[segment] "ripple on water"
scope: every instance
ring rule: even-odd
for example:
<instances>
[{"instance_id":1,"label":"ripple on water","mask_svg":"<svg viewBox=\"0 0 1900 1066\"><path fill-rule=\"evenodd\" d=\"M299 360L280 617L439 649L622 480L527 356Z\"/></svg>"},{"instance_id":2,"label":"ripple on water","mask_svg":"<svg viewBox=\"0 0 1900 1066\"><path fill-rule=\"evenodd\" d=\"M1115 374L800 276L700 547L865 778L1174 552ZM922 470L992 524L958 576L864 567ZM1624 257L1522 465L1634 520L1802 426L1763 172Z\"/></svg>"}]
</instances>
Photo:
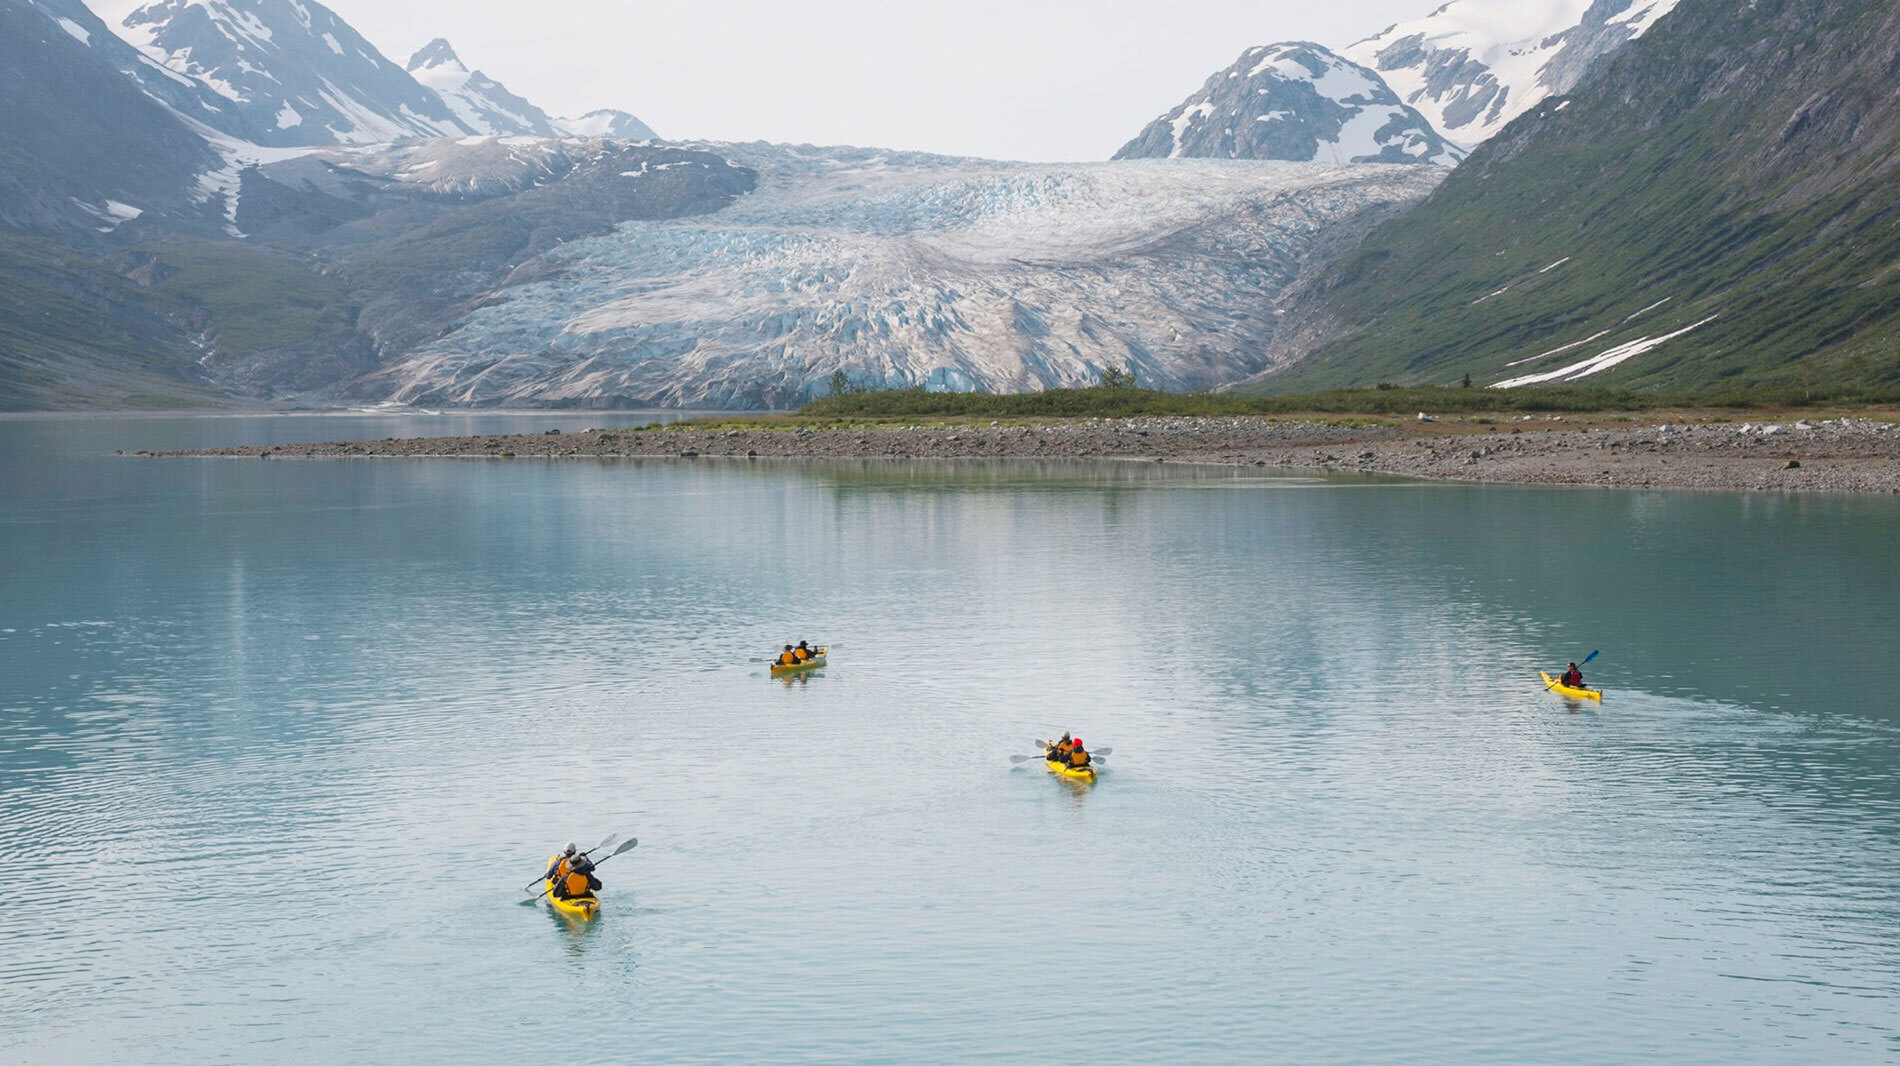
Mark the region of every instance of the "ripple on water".
<instances>
[{"instance_id":1,"label":"ripple on water","mask_svg":"<svg viewBox=\"0 0 1900 1066\"><path fill-rule=\"evenodd\" d=\"M580 1060L915 1062L1023 1059L1064 1025L1116 1061L1476 1062L1878 1061L1895 1047L1897 730L1888 705L1829 650L1893 636L1894 559L1850 533L1892 515L1738 512L1713 493L1630 509L1616 493L1581 511L1572 494L1246 482L1137 471L641 464L304 464L262 476L254 466L141 464L135 499L0 505L0 557L40 559L45 578L0 600L0 896L0 1037L26 1061L513 1059L559 1042ZM601 920L578 925L520 899L552 848L618 830L642 842L606 867ZM1809 623L1771 636L1708 624L1735 572L1781 605L1825 588ZM1114 750L1093 789L1006 761L1067 728ZM1576 708L1540 690L1534 668L1601 643L1608 699ZM773 679L761 660L800 636L836 646L820 676ZM1862 583L1840 589L1799 568L1820 548L1851 553ZM1603 594L1557 612L1553 592L1591 582Z\"/></svg>"}]
</instances>

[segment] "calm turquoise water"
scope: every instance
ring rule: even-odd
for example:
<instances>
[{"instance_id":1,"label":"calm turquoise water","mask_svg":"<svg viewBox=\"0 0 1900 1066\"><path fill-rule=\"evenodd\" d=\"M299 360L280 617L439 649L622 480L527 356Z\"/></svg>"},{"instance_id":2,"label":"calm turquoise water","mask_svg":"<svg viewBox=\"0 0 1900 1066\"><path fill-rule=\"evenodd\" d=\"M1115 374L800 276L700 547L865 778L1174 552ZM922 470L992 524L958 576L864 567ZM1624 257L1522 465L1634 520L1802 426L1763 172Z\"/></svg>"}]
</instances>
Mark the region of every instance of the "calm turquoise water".
<instances>
[{"instance_id":1,"label":"calm turquoise water","mask_svg":"<svg viewBox=\"0 0 1900 1066\"><path fill-rule=\"evenodd\" d=\"M1900 1055L1900 716L1887 676L1900 641L1900 505L1892 500L1441 486L1137 465L778 464L761 462L183 461L112 458L112 448L607 424L597 416L440 419L93 419L0 421L0 1040L6 1062L514 1062L558 1048L564 1061L1021 1061L1044 1053L1055 1030L1109 1062L1469 1063L1873 1063ZM604 867L603 917L583 927L517 901L553 847L622 830L641 845ZM1117 752L1092 791L1006 761L1065 727ZM1597 648L1601 709L1544 694L1534 672ZM823 676L780 682L757 661L776 643L801 636L839 647Z\"/></svg>"}]
</instances>

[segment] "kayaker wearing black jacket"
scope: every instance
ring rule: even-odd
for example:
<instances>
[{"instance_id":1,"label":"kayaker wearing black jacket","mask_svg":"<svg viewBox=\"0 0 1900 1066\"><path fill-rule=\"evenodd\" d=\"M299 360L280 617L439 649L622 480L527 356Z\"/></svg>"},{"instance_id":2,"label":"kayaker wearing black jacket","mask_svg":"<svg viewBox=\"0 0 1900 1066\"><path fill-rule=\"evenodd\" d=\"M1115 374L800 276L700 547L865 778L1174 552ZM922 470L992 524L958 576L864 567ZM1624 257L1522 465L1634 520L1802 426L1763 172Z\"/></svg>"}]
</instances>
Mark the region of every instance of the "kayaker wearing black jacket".
<instances>
[{"instance_id":1,"label":"kayaker wearing black jacket","mask_svg":"<svg viewBox=\"0 0 1900 1066\"><path fill-rule=\"evenodd\" d=\"M1074 744L1070 737L1069 733L1065 732L1058 742L1044 753L1047 761L1063 762L1067 761Z\"/></svg>"},{"instance_id":2,"label":"kayaker wearing black jacket","mask_svg":"<svg viewBox=\"0 0 1900 1066\"><path fill-rule=\"evenodd\" d=\"M1087 768L1091 762L1091 755L1086 751L1082 740L1078 737L1074 739L1072 748L1068 757L1070 766L1075 769Z\"/></svg>"},{"instance_id":3,"label":"kayaker wearing black jacket","mask_svg":"<svg viewBox=\"0 0 1900 1066\"><path fill-rule=\"evenodd\" d=\"M799 661L792 645L785 645L783 651L779 656L777 661L779 665L794 665Z\"/></svg>"},{"instance_id":4,"label":"kayaker wearing black jacket","mask_svg":"<svg viewBox=\"0 0 1900 1066\"><path fill-rule=\"evenodd\" d=\"M578 854L569 863L569 868L564 877L554 882L554 891L556 895L566 899L586 895L599 889L603 883L592 873L596 865L584 854Z\"/></svg>"},{"instance_id":5,"label":"kayaker wearing black jacket","mask_svg":"<svg viewBox=\"0 0 1900 1066\"><path fill-rule=\"evenodd\" d=\"M1566 671L1559 679L1559 683L1567 687L1580 689L1585 687L1583 676L1577 663L1570 662Z\"/></svg>"},{"instance_id":6,"label":"kayaker wearing black jacket","mask_svg":"<svg viewBox=\"0 0 1900 1066\"><path fill-rule=\"evenodd\" d=\"M807 641L800 641L793 653L796 659L800 662L807 661L814 657L814 653L809 647Z\"/></svg>"}]
</instances>

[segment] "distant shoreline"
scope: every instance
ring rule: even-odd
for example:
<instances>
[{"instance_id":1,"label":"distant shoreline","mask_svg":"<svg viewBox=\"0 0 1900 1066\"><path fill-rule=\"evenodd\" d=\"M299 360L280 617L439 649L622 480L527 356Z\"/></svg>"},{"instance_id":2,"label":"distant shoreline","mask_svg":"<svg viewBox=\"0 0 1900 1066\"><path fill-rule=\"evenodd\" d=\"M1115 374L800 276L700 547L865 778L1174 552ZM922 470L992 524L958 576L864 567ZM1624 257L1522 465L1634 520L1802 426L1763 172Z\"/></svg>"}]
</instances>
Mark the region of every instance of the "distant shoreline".
<instances>
[{"instance_id":1,"label":"distant shoreline","mask_svg":"<svg viewBox=\"0 0 1900 1066\"><path fill-rule=\"evenodd\" d=\"M678 423L654 428L352 441L303 445L258 445L130 454L238 458L688 458L938 458L942 460L1132 460L1337 471L1514 485L1592 485L1619 488L1718 488L1775 492L1900 492L1900 425L1863 418L1777 422L1726 420L1680 422L1625 416L1518 416L1518 420L1454 420L1408 424L1399 420L1305 420L1243 416L1236 418L1093 418L999 422L898 422L894 424L815 424L797 419Z\"/></svg>"},{"instance_id":2,"label":"distant shoreline","mask_svg":"<svg viewBox=\"0 0 1900 1066\"><path fill-rule=\"evenodd\" d=\"M1900 424L1859 417L1781 421L1712 418L1671 422L1662 417L1539 415L1418 422L1384 419L1329 421L1254 416L939 421L839 424L789 418L686 422L638 429L248 446L131 454L169 457L582 459L680 457L863 459L1067 459L1148 461L1368 473L1448 481L1830 493L1900 493Z\"/></svg>"}]
</instances>

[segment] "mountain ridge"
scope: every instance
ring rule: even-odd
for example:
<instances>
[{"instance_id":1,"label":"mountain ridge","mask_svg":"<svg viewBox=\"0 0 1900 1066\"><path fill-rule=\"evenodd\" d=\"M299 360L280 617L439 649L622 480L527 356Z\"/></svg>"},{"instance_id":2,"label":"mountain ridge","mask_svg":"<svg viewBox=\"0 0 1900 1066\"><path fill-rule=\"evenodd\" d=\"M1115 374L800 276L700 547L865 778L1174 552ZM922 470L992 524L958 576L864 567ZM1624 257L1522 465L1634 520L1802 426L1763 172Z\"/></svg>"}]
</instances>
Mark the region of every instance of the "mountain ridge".
<instances>
[{"instance_id":1,"label":"mountain ridge","mask_svg":"<svg viewBox=\"0 0 1900 1066\"><path fill-rule=\"evenodd\" d=\"M1464 153L1444 140L1418 112L1405 105L1377 74L1313 42L1289 42L1246 49L1235 63L1211 76L1200 90L1150 124L1111 158L1115 160L1186 157L1346 163L1456 163Z\"/></svg>"},{"instance_id":2,"label":"mountain ridge","mask_svg":"<svg viewBox=\"0 0 1900 1066\"><path fill-rule=\"evenodd\" d=\"M1682 0L1670 17L1598 67L1566 98L1545 100L1481 148L1422 205L1380 229L1336 268L1326 299L1346 331L1291 370L1263 379L1260 386L1281 392L1350 384L1446 382L1468 373L1483 385L1578 381L1628 387L1787 386L1809 381L1891 382L1900 375L1900 195L1889 180L1900 159L1900 8L1885 0Z\"/></svg>"}]
</instances>

